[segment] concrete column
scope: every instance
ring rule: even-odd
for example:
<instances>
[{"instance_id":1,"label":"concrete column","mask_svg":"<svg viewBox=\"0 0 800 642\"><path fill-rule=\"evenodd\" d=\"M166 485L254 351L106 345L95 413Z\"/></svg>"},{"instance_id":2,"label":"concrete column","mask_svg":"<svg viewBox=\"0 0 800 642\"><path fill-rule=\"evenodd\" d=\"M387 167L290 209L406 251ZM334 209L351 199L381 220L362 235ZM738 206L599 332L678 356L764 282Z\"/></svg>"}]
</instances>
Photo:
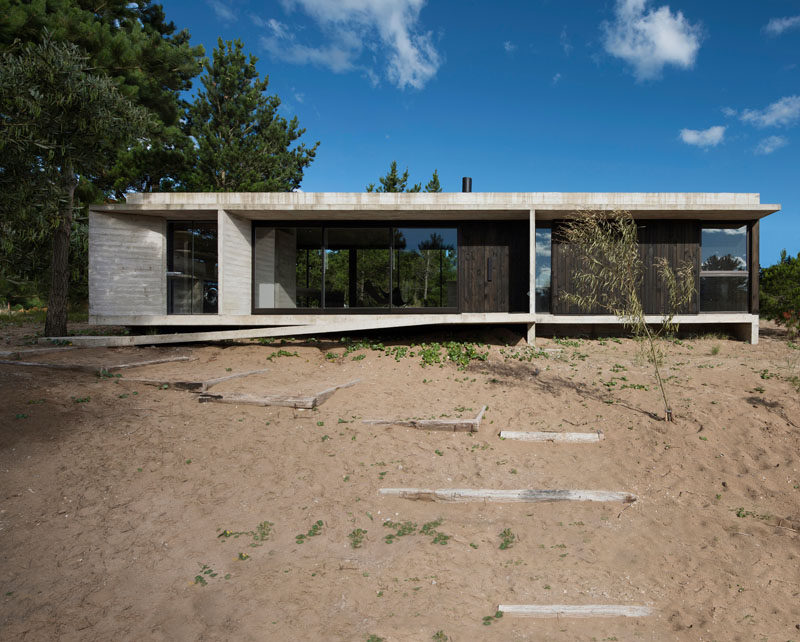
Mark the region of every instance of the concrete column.
<instances>
[{"instance_id":1,"label":"concrete column","mask_svg":"<svg viewBox=\"0 0 800 642\"><path fill-rule=\"evenodd\" d=\"M536 262L536 222L535 209L531 209L529 213L529 312L532 314L536 312L535 308ZM535 323L528 323L527 328L526 340L529 346L535 346Z\"/></svg>"},{"instance_id":2,"label":"concrete column","mask_svg":"<svg viewBox=\"0 0 800 642\"><path fill-rule=\"evenodd\" d=\"M535 313L535 292L536 270L535 260L536 254L536 229L535 210L531 209L529 215L529 301L529 313Z\"/></svg>"},{"instance_id":3,"label":"concrete column","mask_svg":"<svg viewBox=\"0 0 800 642\"><path fill-rule=\"evenodd\" d=\"M526 341L529 346L535 346L535 323L528 323L527 326Z\"/></svg>"},{"instance_id":4,"label":"concrete column","mask_svg":"<svg viewBox=\"0 0 800 642\"><path fill-rule=\"evenodd\" d=\"M221 208L218 212L218 224L219 314L229 314L238 315L251 313L252 254L251 239L251 221L231 214Z\"/></svg>"}]
</instances>

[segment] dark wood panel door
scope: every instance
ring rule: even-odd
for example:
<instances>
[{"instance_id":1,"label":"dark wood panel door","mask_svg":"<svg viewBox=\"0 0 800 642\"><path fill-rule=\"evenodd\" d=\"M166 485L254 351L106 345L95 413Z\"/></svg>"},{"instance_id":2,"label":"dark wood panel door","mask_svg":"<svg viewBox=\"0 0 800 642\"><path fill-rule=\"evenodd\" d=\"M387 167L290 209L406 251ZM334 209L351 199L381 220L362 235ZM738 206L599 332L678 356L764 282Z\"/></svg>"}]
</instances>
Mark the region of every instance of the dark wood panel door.
<instances>
[{"instance_id":1,"label":"dark wood panel door","mask_svg":"<svg viewBox=\"0 0 800 642\"><path fill-rule=\"evenodd\" d=\"M511 299L519 302L520 311L527 311L527 241L523 257L521 233L523 225L515 222L486 223L464 224L461 229L461 239L459 260L460 272L461 312L508 312L512 310ZM522 269L525 274L525 281L512 277L512 265L517 269ZM520 292L511 292L512 284L518 288L525 288ZM527 234L527 221L524 225Z\"/></svg>"},{"instance_id":2,"label":"dark wood panel door","mask_svg":"<svg viewBox=\"0 0 800 642\"><path fill-rule=\"evenodd\" d=\"M484 240L482 226L475 224L466 224L461 226L458 263L459 261L459 274L460 308L462 312L483 312L485 307L484 295L485 267L485 257Z\"/></svg>"},{"instance_id":3,"label":"dark wood panel door","mask_svg":"<svg viewBox=\"0 0 800 642\"><path fill-rule=\"evenodd\" d=\"M639 232L640 254L645 268L641 295L646 314L662 314L669 309L669 291L659 271L658 260L665 259L672 270L678 270L684 263L688 263L693 267L695 276L695 288L698 289L699 243L699 225L697 221L672 220L638 221ZM697 314L696 297L691 302L675 312L681 314Z\"/></svg>"}]
</instances>

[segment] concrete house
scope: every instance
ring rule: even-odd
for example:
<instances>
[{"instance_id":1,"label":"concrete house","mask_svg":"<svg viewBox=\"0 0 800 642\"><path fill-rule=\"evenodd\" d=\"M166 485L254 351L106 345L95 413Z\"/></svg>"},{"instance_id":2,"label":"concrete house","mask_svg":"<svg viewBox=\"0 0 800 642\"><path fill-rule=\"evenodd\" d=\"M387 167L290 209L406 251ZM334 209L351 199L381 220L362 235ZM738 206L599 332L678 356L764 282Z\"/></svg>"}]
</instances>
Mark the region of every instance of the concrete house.
<instances>
[{"instance_id":1,"label":"concrete house","mask_svg":"<svg viewBox=\"0 0 800 642\"><path fill-rule=\"evenodd\" d=\"M129 195L126 203L90 207L89 258L90 321L96 324L206 329L283 327L289 335L413 325L512 323L524 325L532 341L537 327L551 330L559 326L619 324L615 316L587 314L564 303L559 294L569 288L572 265L557 232L560 222L583 210L628 210L640 226L640 250L647 266L663 256L674 266L688 260L695 265L697 297L675 318L681 325L700 324L730 329L754 344L758 338L759 219L780 209L779 205L761 204L759 194L732 193L153 193ZM642 292L647 314L657 323L666 297L649 266Z\"/></svg>"}]
</instances>

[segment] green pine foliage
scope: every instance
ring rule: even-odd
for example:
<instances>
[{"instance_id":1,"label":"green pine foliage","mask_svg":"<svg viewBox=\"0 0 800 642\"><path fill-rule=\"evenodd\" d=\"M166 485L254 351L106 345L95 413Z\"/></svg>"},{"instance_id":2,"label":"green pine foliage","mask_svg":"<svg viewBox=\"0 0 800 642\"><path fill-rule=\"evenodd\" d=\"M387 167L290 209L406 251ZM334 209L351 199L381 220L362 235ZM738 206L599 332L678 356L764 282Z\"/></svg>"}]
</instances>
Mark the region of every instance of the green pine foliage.
<instances>
[{"instance_id":1,"label":"green pine foliage","mask_svg":"<svg viewBox=\"0 0 800 642\"><path fill-rule=\"evenodd\" d=\"M190 149L189 170L181 187L190 191L251 191L278 192L293 191L300 186L304 170L314 160L319 142L310 147L294 143L305 133L294 116L289 122L278 114L280 99L275 95L267 96L268 78L261 80L256 69L257 57L245 55L240 40L224 42L220 38L211 60L206 60L201 81L203 88L189 107L186 133L195 139L196 147Z\"/></svg>"},{"instance_id":2,"label":"green pine foliage","mask_svg":"<svg viewBox=\"0 0 800 642\"><path fill-rule=\"evenodd\" d=\"M400 193L404 192L413 193L417 193L422 191L422 187L421 183L416 183L408 187L409 172L408 168L400 175L397 168L397 161L391 161L389 170L385 176L379 178L380 186L376 187L375 183L371 183L366 186L366 192L389 193ZM437 170L434 170L431 180L425 185L425 192L442 192L440 184Z\"/></svg>"},{"instance_id":3,"label":"green pine foliage","mask_svg":"<svg viewBox=\"0 0 800 642\"><path fill-rule=\"evenodd\" d=\"M45 37L54 46L60 43L76 46L86 67L74 77L78 78L85 73L109 80L117 95L151 112L147 129L140 129L128 143L110 150L101 139L95 146L96 167L89 173L76 173L79 182L74 186L67 258L71 299L84 302L87 295L87 204L123 197L128 190L143 191L170 189L183 169L185 147L192 143L178 126L185 110L179 93L190 89L192 79L200 72L203 48L190 46L188 30L177 31L173 23L167 21L161 5L148 1L110 0L92 5L78 0L0 0L0 54L19 55L27 45L39 45ZM52 218L53 196L59 191L50 179L49 153L41 154L44 165L21 161L5 148L0 160L0 299L13 303L40 304L51 288L51 255L58 217ZM61 97L60 109L64 111L74 98L71 94ZM50 123L54 131L65 115L61 114ZM57 105L48 102L42 109L52 111ZM4 128L2 145L8 145L7 132ZM87 86L82 77L78 85ZM44 87L49 79L41 78ZM86 145L96 144L87 138Z\"/></svg>"},{"instance_id":4,"label":"green pine foliage","mask_svg":"<svg viewBox=\"0 0 800 642\"><path fill-rule=\"evenodd\" d=\"M3 234L3 269L14 270L6 262L15 248L7 246L30 225L27 238L44 242L52 238L52 257L50 263L50 287L45 333L51 336L66 335L67 301L69 285L69 252L74 222L75 194L79 179L89 180L103 173L107 161L143 132L147 132L154 124L150 112L125 97L109 77L91 73L87 57L75 45L51 42L46 35L42 44L27 43L17 52L4 52L0 66L0 208L3 213L2 224L13 232L8 238Z\"/></svg>"},{"instance_id":5,"label":"green pine foliage","mask_svg":"<svg viewBox=\"0 0 800 642\"><path fill-rule=\"evenodd\" d=\"M785 326L794 334L800 333L800 252L796 258L788 256L785 248L782 252L778 263L762 270L760 276L760 309L762 317L773 320L777 323Z\"/></svg>"}]
</instances>

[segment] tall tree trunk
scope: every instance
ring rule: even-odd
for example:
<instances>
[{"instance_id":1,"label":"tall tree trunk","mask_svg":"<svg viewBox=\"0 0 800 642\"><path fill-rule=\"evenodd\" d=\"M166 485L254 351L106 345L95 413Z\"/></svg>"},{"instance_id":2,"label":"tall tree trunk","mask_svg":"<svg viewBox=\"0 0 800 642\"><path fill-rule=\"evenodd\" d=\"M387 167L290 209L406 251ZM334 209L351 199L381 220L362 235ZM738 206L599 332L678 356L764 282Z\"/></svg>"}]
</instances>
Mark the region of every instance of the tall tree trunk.
<instances>
[{"instance_id":1,"label":"tall tree trunk","mask_svg":"<svg viewBox=\"0 0 800 642\"><path fill-rule=\"evenodd\" d=\"M63 183L64 191L64 198L60 201L58 210L59 224L54 233L52 249L51 270L51 281L45 325L45 337L67 336L67 321L69 278L69 248L76 181L71 165L64 168L65 174Z\"/></svg>"}]
</instances>

